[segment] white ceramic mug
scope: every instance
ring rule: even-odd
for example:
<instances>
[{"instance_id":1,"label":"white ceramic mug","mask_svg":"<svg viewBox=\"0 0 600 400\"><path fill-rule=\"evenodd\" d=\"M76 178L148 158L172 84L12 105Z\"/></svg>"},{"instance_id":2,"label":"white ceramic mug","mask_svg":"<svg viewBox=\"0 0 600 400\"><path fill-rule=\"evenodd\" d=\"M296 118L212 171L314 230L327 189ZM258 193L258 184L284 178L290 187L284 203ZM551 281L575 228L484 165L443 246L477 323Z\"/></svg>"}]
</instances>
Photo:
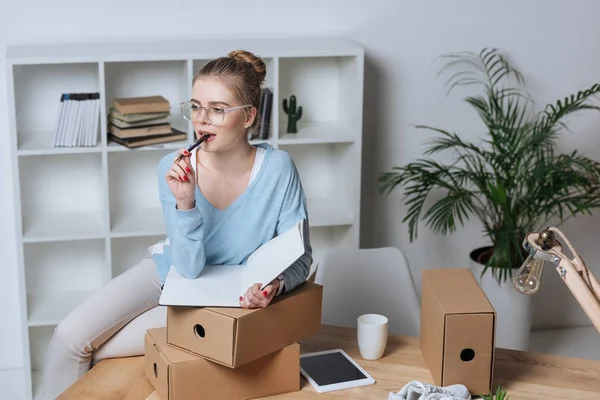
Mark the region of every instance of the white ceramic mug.
<instances>
[{"instance_id":1,"label":"white ceramic mug","mask_svg":"<svg viewBox=\"0 0 600 400\"><path fill-rule=\"evenodd\" d=\"M363 314L357 318L357 337L359 350L362 358L368 360L376 360L382 357L387 344L388 330L388 318L379 314Z\"/></svg>"}]
</instances>

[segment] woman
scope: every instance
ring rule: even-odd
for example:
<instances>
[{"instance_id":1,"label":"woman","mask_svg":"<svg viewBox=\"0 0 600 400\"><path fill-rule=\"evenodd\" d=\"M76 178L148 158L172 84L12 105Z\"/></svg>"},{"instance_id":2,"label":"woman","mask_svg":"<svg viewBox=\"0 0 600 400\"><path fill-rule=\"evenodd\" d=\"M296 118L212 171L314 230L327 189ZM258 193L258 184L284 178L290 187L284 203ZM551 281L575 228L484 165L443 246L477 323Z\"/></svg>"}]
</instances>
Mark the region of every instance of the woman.
<instances>
[{"instance_id":1,"label":"woman","mask_svg":"<svg viewBox=\"0 0 600 400\"><path fill-rule=\"evenodd\" d=\"M261 293L262 282L257 282L240 295L240 306L246 308L266 307L276 295L292 290L306 280L312 263L312 252L308 232L308 219L305 195L294 163L287 153L265 144L253 145L248 141L248 132L258 124L261 89L266 73L266 67L262 60L249 52L238 50L207 63L194 77L192 100L182 103L183 116L192 121L197 136L211 135L199 148L189 153L183 149L162 158L158 166L159 194L167 231L166 239L151 247L151 256L119 276L67 316L57 327L48 350L43 386L42 399L54 399L87 371L92 363L104 358L144 354L143 340L146 329L167 325L164 307L157 306L168 269L174 266L183 277L200 279L204 265L242 264L252 252L260 246L304 219L305 253L277 279L269 283ZM179 154L185 156L179 161L175 160Z\"/></svg>"}]
</instances>

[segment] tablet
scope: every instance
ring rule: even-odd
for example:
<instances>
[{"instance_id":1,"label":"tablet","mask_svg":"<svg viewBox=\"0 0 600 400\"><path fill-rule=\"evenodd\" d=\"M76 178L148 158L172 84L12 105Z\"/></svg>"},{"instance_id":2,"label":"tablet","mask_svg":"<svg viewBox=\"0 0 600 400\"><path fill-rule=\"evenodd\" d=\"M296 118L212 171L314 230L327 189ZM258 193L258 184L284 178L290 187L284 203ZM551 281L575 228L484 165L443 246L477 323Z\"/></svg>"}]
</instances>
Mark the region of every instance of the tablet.
<instances>
[{"instance_id":1,"label":"tablet","mask_svg":"<svg viewBox=\"0 0 600 400\"><path fill-rule=\"evenodd\" d=\"M300 367L301 373L313 387L317 392L321 393L374 384L375 380L345 352L340 349L331 350L302 354L300 355Z\"/></svg>"}]
</instances>

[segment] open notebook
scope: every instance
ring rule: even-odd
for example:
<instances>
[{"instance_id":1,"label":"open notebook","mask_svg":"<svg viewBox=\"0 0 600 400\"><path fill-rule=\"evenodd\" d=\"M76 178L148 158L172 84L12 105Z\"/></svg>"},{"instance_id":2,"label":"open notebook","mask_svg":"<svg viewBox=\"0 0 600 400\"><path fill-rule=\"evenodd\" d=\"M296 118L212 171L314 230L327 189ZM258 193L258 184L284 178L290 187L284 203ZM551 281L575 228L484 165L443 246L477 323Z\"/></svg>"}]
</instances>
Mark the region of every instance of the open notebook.
<instances>
[{"instance_id":1,"label":"open notebook","mask_svg":"<svg viewBox=\"0 0 600 400\"><path fill-rule=\"evenodd\" d=\"M240 265L206 265L197 279L188 279L180 275L173 266L169 270L159 302L162 306L186 306L239 307L239 296L244 295L248 288L256 283L260 283L265 286L278 276L304 254L305 250L304 241L303 219L291 228L262 245L248 257L246 264Z\"/></svg>"}]
</instances>

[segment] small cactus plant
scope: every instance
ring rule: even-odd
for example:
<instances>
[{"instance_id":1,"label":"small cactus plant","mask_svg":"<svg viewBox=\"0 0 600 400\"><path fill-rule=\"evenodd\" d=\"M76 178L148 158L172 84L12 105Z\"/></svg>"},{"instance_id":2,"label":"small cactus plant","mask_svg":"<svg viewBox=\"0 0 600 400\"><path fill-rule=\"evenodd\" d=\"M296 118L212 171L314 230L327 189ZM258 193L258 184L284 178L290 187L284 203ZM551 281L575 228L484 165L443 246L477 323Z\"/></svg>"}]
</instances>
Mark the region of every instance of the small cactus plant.
<instances>
[{"instance_id":1,"label":"small cactus plant","mask_svg":"<svg viewBox=\"0 0 600 400\"><path fill-rule=\"evenodd\" d=\"M288 103L287 97L283 99L283 110L288 116L287 133L297 133L297 122L302 116L302 106L296 107L296 96L291 94L289 102L289 108Z\"/></svg>"}]
</instances>

